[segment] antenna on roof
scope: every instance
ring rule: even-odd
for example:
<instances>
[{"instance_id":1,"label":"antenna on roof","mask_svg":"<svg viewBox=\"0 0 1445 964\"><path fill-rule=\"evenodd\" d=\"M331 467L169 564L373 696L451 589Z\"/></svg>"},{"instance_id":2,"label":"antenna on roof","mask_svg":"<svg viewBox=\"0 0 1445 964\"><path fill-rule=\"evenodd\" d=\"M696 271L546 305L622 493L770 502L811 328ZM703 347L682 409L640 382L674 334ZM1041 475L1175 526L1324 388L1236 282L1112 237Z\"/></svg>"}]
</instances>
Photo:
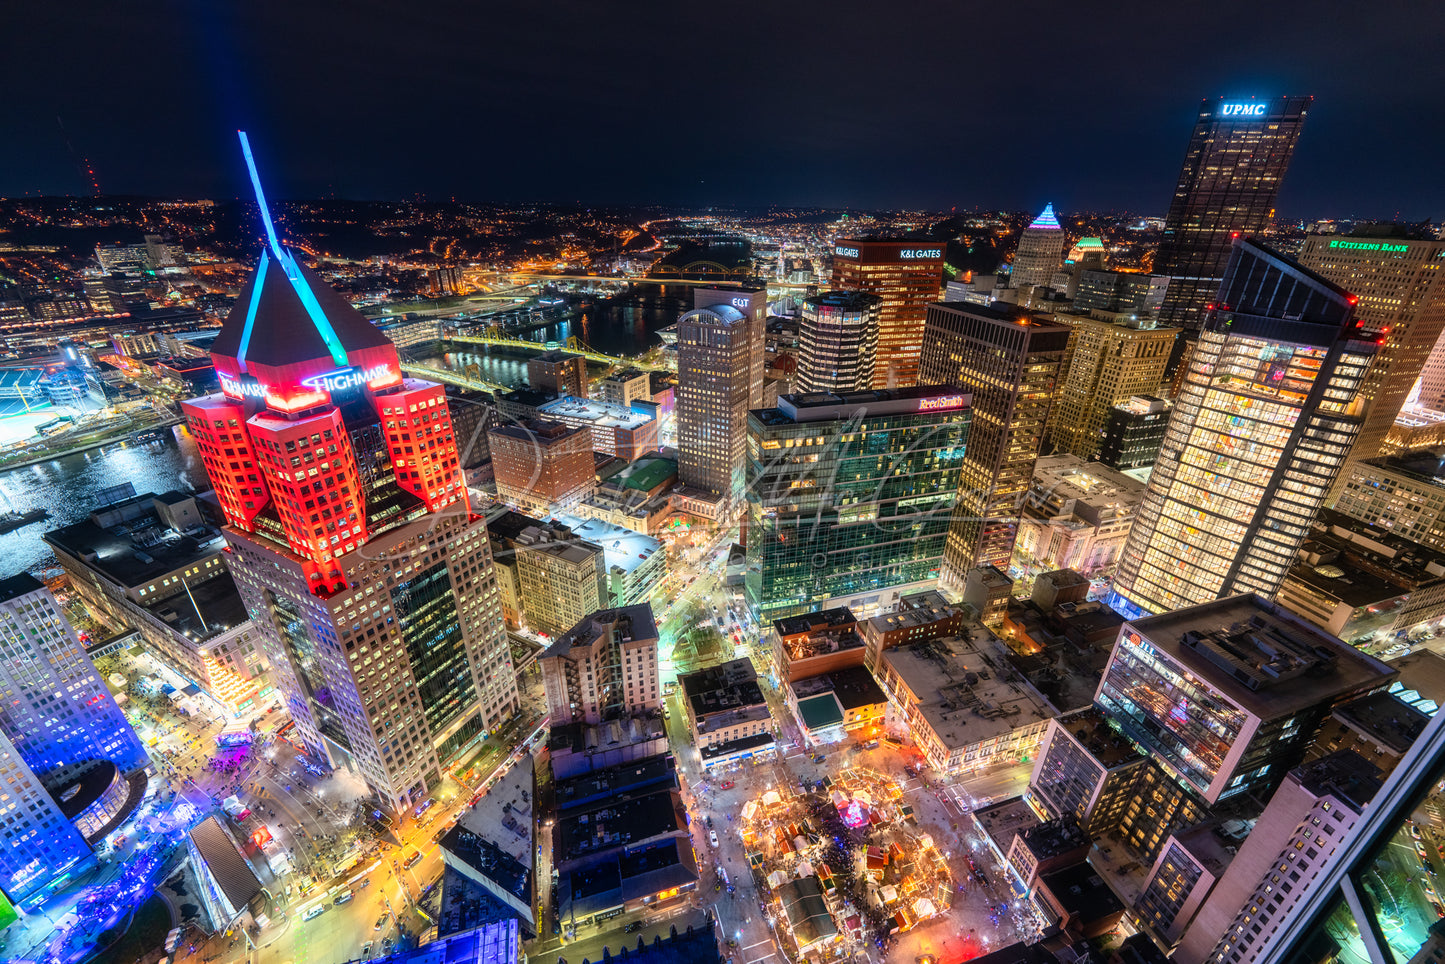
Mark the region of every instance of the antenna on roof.
<instances>
[{"instance_id":1,"label":"antenna on roof","mask_svg":"<svg viewBox=\"0 0 1445 964\"><path fill-rule=\"evenodd\" d=\"M282 246L275 230L246 132L237 131L271 251L326 344L334 362L340 367L346 367L350 364L345 350L294 258ZM264 275L260 274L254 288L258 299Z\"/></svg>"}]
</instances>

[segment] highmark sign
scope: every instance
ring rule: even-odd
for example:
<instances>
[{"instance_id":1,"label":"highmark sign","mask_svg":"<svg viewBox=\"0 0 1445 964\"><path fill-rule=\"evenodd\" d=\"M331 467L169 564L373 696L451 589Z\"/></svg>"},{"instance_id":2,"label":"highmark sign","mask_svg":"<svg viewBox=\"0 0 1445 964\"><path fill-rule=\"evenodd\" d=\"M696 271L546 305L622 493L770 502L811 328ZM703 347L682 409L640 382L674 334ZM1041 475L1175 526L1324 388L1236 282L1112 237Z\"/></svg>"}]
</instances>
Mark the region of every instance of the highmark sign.
<instances>
[{"instance_id":1,"label":"highmark sign","mask_svg":"<svg viewBox=\"0 0 1445 964\"><path fill-rule=\"evenodd\" d=\"M1338 239L1332 239L1329 243L1330 248L1364 251L1378 251L1386 253L1403 253L1408 251L1408 244L1394 244L1386 242L1374 242L1354 241Z\"/></svg>"},{"instance_id":2,"label":"highmark sign","mask_svg":"<svg viewBox=\"0 0 1445 964\"><path fill-rule=\"evenodd\" d=\"M1225 104L1220 107L1219 116L1224 117L1263 117L1266 111L1266 104Z\"/></svg>"},{"instance_id":3,"label":"highmark sign","mask_svg":"<svg viewBox=\"0 0 1445 964\"><path fill-rule=\"evenodd\" d=\"M349 367L309 377L302 380L302 384L313 389L334 393L350 388L359 387L381 378L390 373L390 367L384 363L364 369Z\"/></svg>"},{"instance_id":4,"label":"highmark sign","mask_svg":"<svg viewBox=\"0 0 1445 964\"><path fill-rule=\"evenodd\" d=\"M219 374L219 378L222 389L225 394L239 398L249 397L264 398L266 394L266 388L252 377L248 376L235 377L225 374Z\"/></svg>"}]
</instances>

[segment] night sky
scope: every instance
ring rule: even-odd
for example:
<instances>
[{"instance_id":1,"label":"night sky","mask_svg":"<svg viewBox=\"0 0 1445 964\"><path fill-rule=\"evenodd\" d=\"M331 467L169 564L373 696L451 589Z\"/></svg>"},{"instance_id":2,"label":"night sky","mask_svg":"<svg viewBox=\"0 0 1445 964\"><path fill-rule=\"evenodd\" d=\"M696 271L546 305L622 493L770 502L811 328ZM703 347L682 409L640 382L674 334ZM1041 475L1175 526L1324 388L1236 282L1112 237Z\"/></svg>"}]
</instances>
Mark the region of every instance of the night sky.
<instances>
[{"instance_id":1,"label":"night sky","mask_svg":"<svg viewBox=\"0 0 1445 964\"><path fill-rule=\"evenodd\" d=\"M622 203L1036 209L1049 200L1063 210L1120 210L1164 215L1200 98L1313 93L1316 98L1279 201L1282 218L1445 218L1440 56L1445 8L1426 2L1010 2L638 2L202 0L9 2L0 18L0 56L8 81L0 103L0 196L91 193L74 157L89 157L103 192L229 198L247 189L233 131L248 128L272 196Z\"/></svg>"}]
</instances>

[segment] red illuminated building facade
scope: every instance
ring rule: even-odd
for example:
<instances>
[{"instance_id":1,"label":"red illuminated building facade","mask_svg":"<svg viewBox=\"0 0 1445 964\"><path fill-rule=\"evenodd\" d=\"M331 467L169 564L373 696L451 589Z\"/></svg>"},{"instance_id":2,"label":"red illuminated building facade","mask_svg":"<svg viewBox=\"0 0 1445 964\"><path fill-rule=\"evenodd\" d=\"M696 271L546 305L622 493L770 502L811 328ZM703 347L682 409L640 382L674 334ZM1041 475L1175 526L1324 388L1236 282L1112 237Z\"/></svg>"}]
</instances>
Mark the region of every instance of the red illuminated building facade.
<instances>
[{"instance_id":1,"label":"red illuminated building facade","mask_svg":"<svg viewBox=\"0 0 1445 964\"><path fill-rule=\"evenodd\" d=\"M395 346L341 296L296 261L274 237L211 349L221 391L187 401L182 406L228 524L229 564L301 739L313 755L361 775L382 805L398 810L427 798L451 763L517 710L517 694L485 523L471 514L443 386L403 376Z\"/></svg>"}]
</instances>

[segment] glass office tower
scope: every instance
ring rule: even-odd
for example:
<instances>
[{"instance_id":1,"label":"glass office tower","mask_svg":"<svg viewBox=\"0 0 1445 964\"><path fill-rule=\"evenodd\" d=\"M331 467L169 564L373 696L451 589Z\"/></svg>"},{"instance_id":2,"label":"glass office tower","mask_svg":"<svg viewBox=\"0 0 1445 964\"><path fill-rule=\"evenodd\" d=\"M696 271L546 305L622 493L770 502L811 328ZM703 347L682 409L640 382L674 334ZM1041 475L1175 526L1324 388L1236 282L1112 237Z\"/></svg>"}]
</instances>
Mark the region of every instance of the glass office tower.
<instances>
[{"instance_id":1,"label":"glass office tower","mask_svg":"<svg viewBox=\"0 0 1445 964\"><path fill-rule=\"evenodd\" d=\"M1353 296L1252 240L1239 241L1172 412L1146 494L1122 554L1110 605L1127 615L1169 611L1246 591L1273 598L1355 441L1365 414L1359 391L1378 346L1355 326Z\"/></svg>"},{"instance_id":2,"label":"glass office tower","mask_svg":"<svg viewBox=\"0 0 1445 964\"><path fill-rule=\"evenodd\" d=\"M761 622L835 605L856 605L864 611L891 607L900 593L930 587L938 576L970 425L970 395L946 386L840 394L782 395L776 408L751 411L748 438L748 595Z\"/></svg>"}]
</instances>

